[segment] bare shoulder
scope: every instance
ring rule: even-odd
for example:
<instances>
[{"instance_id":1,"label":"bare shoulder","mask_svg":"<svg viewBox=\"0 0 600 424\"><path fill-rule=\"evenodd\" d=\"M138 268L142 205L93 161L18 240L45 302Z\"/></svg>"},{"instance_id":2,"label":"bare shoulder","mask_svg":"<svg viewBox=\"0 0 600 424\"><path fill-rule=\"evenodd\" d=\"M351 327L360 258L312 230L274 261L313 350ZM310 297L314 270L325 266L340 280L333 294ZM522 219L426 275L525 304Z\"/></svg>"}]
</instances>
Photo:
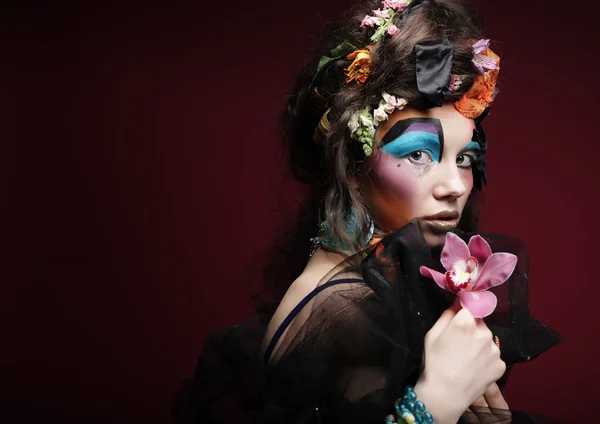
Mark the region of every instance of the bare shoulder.
<instances>
[{"instance_id":1,"label":"bare shoulder","mask_svg":"<svg viewBox=\"0 0 600 424\"><path fill-rule=\"evenodd\" d=\"M280 303L269 324L263 342L263 347L267 345L283 321L300 302L315 289L318 285L343 259L340 255L328 253L319 249L309 261L301 275L291 284Z\"/></svg>"},{"instance_id":2,"label":"bare shoulder","mask_svg":"<svg viewBox=\"0 0 600 424\"><path fill-rule=\"evenodd\" d=\"M291 285L285 294L273 316L269 324L265 335L264 344L266 346L283 321L300 302L312 291L316 288L319 282L325 274L319 275L315 272L305 270Z\"/></svg>"}]
</instances>

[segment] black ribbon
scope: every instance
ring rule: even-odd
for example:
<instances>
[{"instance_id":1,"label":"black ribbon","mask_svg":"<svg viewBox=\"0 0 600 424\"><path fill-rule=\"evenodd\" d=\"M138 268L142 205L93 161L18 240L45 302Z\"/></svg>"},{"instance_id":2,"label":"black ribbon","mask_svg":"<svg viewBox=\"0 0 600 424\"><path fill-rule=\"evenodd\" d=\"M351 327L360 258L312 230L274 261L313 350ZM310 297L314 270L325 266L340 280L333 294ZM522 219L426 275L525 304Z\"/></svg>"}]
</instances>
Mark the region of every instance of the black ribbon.
<instances>
[{"instance_id":1,"label":"black ribbon","mask_svg":"<svg viewBox=\"0 0 600 424\"><path fill-rule=\"evenodd\" d=\"M426 107L442 106L444 98L450 84L452 63L454 46L447 38L436 42L423 44L416 44L414 48L416 56L416 71L417 87L419 91L426 99Z\"/></svg>"}]
</instances>

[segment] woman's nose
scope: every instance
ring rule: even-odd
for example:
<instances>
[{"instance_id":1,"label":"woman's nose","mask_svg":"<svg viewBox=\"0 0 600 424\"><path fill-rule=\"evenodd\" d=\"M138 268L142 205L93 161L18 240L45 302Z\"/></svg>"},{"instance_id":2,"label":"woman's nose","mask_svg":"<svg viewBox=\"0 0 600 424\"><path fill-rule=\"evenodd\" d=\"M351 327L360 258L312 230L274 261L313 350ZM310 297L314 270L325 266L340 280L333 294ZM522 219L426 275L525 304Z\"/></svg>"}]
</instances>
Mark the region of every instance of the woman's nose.
<instances>
[{"instance_id":1,"label":"woman's nose","mask_svg":"<svg viewBox=\"0 0 600 424\"><path fill-rule=\"evenodd\" d=\"M433 189L433 194L436 199L453 198L459 198L465 194L467 190L467 187L459 169L455 163L451 164L447 163L445 164L439 164L438 173L438 179Z\"/></svg>"}]
</instances>

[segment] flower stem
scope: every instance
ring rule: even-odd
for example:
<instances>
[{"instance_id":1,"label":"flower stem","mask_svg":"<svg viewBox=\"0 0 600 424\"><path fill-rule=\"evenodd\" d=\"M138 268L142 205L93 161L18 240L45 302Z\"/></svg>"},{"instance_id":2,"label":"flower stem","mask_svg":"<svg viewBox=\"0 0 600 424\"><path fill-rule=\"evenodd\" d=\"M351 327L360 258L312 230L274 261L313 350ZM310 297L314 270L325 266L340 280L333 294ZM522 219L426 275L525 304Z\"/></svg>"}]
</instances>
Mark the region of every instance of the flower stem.
<instances>
[{"instance_id":1,"label":"flower stem","mask_svg":"<svg viewBox=\"0 0 600 424\"><path fill-rule=\"evenodd\" d=\"M383 36L385 32L391 23L395 15L396 11L390 9L390 15L371 37L370 40L374 42L376 41Z\"/></svg>"}]
</instances>

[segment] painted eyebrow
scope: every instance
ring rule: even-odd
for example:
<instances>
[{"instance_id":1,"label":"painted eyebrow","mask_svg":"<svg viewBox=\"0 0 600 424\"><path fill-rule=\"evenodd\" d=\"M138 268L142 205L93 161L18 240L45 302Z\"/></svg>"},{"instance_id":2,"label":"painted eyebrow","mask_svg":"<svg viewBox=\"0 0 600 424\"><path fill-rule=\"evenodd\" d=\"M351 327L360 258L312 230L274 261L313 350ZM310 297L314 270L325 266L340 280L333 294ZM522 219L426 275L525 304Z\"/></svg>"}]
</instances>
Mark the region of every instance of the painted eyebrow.
<instances>
[{"instance_id":1,"label":"painted eyebrow","mask_svg":"<svg viewBox=\"0 0 600 424\"><path fill-rule=\"evenodd\" d=\"M466 145L460 152L461 153L462 153L469 150L482 150L481 147L480 143L476 141L472 141Z\"/></svg>"},{"instance_id":2,"label":"painted eyebrow","mask_svg":"<svg viewBox=\"0 0 600 424\"><path fill-rule=\"evenodd\" d=\"M437 135L429 132L409 131L404 133L393 141L381 147L381 150L397 157L403 157L412 152L423 150L429 152L436 163L440 161L439 153L440 149L440 144Z\"/></svg>"},{"instance_id":3,"label":"painted eyebrow","mask_svg":"<svg viewBox=\"0 0 600 424\"><path fill-rule=\"evenodd\" d=\"M390 129L381 140L381 144L384 145L398 138L413 124L428 124L433 125L436 130L440 145L440 150L439 154L440 160L443 156L444 142L443 129L440 120L435 118L408 118L397 121Z\"/></svg>"}]
</instances>

